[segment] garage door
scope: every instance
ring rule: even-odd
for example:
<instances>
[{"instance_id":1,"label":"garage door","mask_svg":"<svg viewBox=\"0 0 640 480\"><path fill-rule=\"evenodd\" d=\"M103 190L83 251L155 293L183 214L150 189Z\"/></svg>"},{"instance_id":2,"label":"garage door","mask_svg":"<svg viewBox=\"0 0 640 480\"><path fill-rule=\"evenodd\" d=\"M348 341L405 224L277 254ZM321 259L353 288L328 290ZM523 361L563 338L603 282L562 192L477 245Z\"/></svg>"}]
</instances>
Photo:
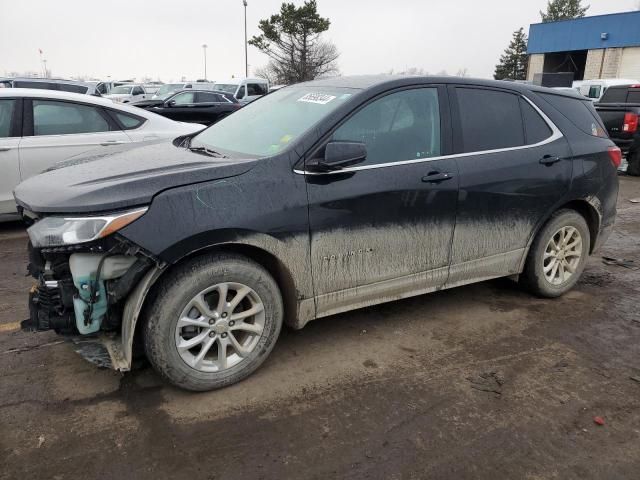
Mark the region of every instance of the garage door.
<instances>
[{"instance_id":1,"label":"garage door","mask_svg":"<svg viewBox=\"0 0 640 480\"><path fill-rule=\"evenodd\" d=\"M619 78L634 79L640 80L640 47L631 47L629 48L625 48L623 51L619 72Z\"/></svg>"}]
</instances>

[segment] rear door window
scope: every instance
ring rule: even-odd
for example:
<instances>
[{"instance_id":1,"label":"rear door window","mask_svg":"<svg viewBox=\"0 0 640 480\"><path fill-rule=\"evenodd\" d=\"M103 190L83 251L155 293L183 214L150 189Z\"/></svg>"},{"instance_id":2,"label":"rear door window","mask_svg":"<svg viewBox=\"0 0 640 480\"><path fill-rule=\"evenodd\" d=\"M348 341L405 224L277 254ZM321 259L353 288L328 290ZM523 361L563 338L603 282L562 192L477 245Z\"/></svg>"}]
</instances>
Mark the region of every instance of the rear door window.
<instances>
[{"instance_id":1,"label":"rear door window","mask_svg":"<svg viewBox=\"0 0 640 480\"><path fill-rule=\"evenodd\" d=\"M33 99L33 113L34 135L50 135L77 134L99 132L105 132L110 130L108 121L100 114L97 108L91 106L72 103L48 100L39 100Z\"/></svg>"},{"instance_id":2,"label":"rear door window","mask_svg":"<svg viewBox=\"0 0 640 480\"><path fill-rule=\"evenodd\" d=\"M8 138L11 134L11 130L12 120L15 108L16 100L12 99L2 99L0 102L0 138Z\"/></svg>"},{"instance_id":3,"label":"rear door window","mask_svg":"<svg viewBox=\"0 0 640 480\"><path fill-rule=\"evenodd\" d=\"M204 92L198 92L196 97L198 103L214 103L221 102L220 96L214 93Z\"/></svg>"},{"instance_id":4,"label":"rear door window","mask_svg":"<svg viewBox=\"0 0 640 480\"><path fill-rule=\"evenodd\" d=\"M367 157L365 164L369 165L433 157L441 155L440 130L440 115L437 88L420 88L390 94L372 102L356 113L335 131L332 137L333 141L363 142L367 148Z\"/></svg>"},{"instance_id":5,"label":"rear door window","mask_svg":"<svg viewBox=\"0 0 640 480\"><path fill-rule=\"evenodd\" d=\"M140 87L134 87L132 94L133 95L140 95L144 94L144 90Z\"/></svg>"},{"instance_id":6,"label":"rear door window","mask_svg":"<svg viewBox=\"0 0 640 480\"><path fill-rule=\"evenodd\" d=\"M456 88L458 106L460 117L463 152L476 152L521 146L525 144L523 123L518 96L514 94L494 90L460 87Z\"/></svg>"},{"instance_id":7,"label":"rear door window","mask_svg":"<svg viewBox=\"0 0 640 480\"><path fill-rule=\"evenodd\" d=\"M576 99L559 95L549 94L538 94L554 107L578 128L587 134L599 137L608 137L601 120L595 110L592 103L588 100Z\"/></svg>"}]
</instances>

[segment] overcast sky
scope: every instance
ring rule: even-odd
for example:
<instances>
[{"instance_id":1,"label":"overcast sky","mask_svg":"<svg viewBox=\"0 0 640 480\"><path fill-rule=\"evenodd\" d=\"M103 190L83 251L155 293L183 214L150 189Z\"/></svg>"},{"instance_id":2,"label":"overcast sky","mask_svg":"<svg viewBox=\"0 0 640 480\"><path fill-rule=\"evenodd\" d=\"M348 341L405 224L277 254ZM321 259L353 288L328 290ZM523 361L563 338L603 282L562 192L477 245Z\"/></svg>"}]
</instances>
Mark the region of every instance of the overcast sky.
<instances>
[{"instance_id":1,"label":"overcast sky","mask_svg":"<svg viewBox=\"0 0 640 480\"><path fill-rule=\"evenodd\" d=\"M72 0L0 0L0 76L11 72L42 71L38 49L43 51L49 67L55 76L87 75L102 79L117 79L148 76L165 80L194 79L203 77L203 43L208 44L208 78L215 80L244 75L244 29L242 0L106 0L102 1ZM335 43L341 53L339 64L342 75L403 71L415 66L433 74L443 71L454 74L464 67L471 76L490 77L500 55L516 29L540 21L539 10L545 8L547 0L318 0L320 14L331 19L331 26L325 37ZM258 33L258 21L278 11L282 0L248 0L248 37ZM628 11L638 8L639 0L591 0L588 15ZM250 69L264 65L268 59L254 48L249 46ZM292 0L299 6L303 0Z\"/></svg>"}]
</instances>

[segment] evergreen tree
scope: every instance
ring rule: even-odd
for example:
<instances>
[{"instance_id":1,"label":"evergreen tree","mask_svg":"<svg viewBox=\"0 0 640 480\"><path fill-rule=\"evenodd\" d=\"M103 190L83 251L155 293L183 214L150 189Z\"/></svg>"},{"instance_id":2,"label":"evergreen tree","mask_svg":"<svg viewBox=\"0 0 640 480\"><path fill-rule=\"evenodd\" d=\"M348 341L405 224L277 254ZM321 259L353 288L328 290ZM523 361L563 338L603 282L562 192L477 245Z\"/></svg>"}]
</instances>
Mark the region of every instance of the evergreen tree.
<instances>
[{"instance_id":1,"label":"evergreen tree","mask_svg":"<svg viewBox=\"0 0 640 480\"><path fill-rule=\"evenodd\" d=\"M329 19L321 17L318 13L316 0L306 0L301 7L297 7L292 3L283 3L279 13L259 22L259 28L262 33L252 38L249 43L271 58L269 64L265 67L271 77L277 78L279 83L291 84L337 73L338 69L336 61L339 55L335 46L331 43L322 39L321 34L329 29L330 23Z\"/></svg>"},{"instance_id":2,"label":"evergreen tree","mask_svg":"<svg viewBox=\"0 0 640 480\"><path fill-rule=\"evenodd\" d=\"M562 20L584 17L586 12L589 8L589 5L583 7L580 0L548 0L546 13L541 11L540 12L543 22L552 22Z\"/></svg>"},{"instance_id":3,"label":"evergreen tree","mask_svg":"<svg viewBox=\"0 0 640 480\"><path fill-rule=\"evenodd\" d=\"M527 37L522 27L513 33L512 39L508 47L501 56L499 64L495 68L494 78L497 80L505 79L520 80L526 80L527 54Z\"/></svg>"}]
</instances>

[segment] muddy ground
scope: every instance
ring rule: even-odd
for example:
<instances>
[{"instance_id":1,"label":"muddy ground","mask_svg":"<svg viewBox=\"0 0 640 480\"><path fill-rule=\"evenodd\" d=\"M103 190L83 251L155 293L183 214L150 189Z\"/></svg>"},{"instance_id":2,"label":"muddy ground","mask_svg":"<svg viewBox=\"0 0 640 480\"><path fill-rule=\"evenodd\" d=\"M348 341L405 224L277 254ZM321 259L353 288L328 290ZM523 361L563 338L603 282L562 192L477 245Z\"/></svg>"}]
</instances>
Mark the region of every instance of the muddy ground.
<instances>
[{"instance_id":1,"label":"muddy ground","mask_svg":"<svg viewBox=\"0 0 640 480\"><path fill-rule=\"evenodd\" d=\"M318 321L298 332L285 331L270 358L258 372L238 385L212 393L192 394L164 385L149 367L124 375L94 368L52 333L32 334L15 331L15 322L26 318L26 292L31 282L25 276L25 235L18 225L0 226L0 479L32 478L173 479L322 479L345 478L400 479L445 478L458 479L640 479L640 271L602 263L601 255L640 261L640 204L628 201L640 197L640 178L621 177L618 226L603 251L591 259L578 288L558 300L541 300L529 296L508 280L493 281L383 305ZM604 425L594 424L595 416L603 417Z\"/></svg>"}]
</instances>

